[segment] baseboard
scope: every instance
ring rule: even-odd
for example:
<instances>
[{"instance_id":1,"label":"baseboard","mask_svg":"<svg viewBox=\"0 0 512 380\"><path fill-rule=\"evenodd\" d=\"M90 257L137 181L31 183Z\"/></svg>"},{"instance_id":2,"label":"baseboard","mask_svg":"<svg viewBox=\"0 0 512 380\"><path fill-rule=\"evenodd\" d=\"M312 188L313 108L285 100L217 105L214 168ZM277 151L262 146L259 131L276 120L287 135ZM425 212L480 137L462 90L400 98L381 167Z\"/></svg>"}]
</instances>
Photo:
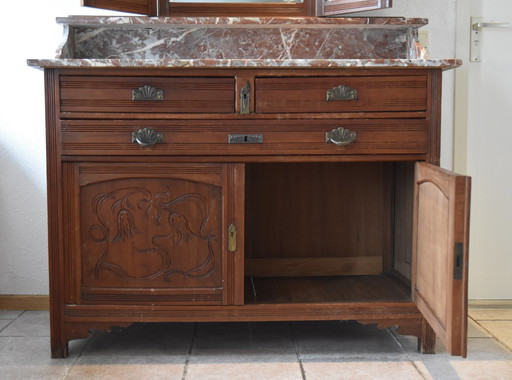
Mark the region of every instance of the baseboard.
<instances>
[{"instance_id":1,"label":"baseboard","mask_svg":"<svg viewBox=\"0 0 512 380\"><path fill-rule=\"evenodd\" d=\"M0 310L49 310L49 295L0 295Z\"/></svg>"}]
</instances>

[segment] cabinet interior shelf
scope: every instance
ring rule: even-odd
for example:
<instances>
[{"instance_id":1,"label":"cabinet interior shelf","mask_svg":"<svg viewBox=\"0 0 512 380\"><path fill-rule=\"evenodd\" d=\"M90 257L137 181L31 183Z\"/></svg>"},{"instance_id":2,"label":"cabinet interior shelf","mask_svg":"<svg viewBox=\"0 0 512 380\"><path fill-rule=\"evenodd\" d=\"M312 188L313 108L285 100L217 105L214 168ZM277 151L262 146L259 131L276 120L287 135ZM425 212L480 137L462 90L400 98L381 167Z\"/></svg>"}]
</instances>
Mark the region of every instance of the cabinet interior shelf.
<instances>
[{"instance_id":1,"label":"cabinet interior shelf","mask_svg":"<svg viewBox=\"0 0 512 380\"><path fill-rule=\"evenodd\" d=\"M410 302L410 292L409 287L392 275L374 275L372 276L344 276L310 277L246 277L245 292L245 304L250 305L255 304L298 303L344 303L356 302L360 303L369 302Z\"/></svg>"}]
</instances>

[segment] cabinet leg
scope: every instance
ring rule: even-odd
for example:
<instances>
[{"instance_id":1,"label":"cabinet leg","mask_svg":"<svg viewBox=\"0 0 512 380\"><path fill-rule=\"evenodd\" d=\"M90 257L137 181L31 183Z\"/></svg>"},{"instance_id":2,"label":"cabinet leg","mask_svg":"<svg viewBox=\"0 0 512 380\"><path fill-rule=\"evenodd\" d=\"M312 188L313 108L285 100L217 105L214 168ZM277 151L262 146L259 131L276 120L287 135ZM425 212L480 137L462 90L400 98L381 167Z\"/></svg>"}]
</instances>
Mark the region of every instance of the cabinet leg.
<instances>
[{"instance_id":1,"label":"cabinet leg","mask_svg":"<svg viewBox=\"0 0 512 380\"><path fill-rule=\"evenodd\" d=\"M69 352L69 347L67 342L62 344L52 344L51 351L51 357L54 359L62 358L66 358L68 356Z\"/></svg>"},{"instance_id":2,"label":"cabinet leg","mask_svg":"<svg viewBox=\"0 0 512 380\"><path fill-rule=\"evenodd\" d=\"M418 339L418 350L423 354L435 354L436 336L434 331L428 323L427 321L423 320L422 322L421 335Z\"/></svg>"}]
</instances>

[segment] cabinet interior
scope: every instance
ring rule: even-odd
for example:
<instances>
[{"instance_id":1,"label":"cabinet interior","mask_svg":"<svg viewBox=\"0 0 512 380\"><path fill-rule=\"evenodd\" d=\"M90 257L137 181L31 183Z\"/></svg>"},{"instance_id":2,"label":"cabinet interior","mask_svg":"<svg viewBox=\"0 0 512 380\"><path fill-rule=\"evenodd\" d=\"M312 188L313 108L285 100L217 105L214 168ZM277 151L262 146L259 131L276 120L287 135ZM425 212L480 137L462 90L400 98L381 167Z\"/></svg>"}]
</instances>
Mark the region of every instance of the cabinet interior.
<instances>
[{"instance_id":1,"label":"cabinet interior","mask_svg":"<svg viewBox=\"0 0 512 380\"><path fill-rule=\"evenodd\" d=\"M323 162L319 163L255 163L246 165L245 242L245 303L374 302L408 302L410 298L414 162Z\"/></svg>"}]
</instances>

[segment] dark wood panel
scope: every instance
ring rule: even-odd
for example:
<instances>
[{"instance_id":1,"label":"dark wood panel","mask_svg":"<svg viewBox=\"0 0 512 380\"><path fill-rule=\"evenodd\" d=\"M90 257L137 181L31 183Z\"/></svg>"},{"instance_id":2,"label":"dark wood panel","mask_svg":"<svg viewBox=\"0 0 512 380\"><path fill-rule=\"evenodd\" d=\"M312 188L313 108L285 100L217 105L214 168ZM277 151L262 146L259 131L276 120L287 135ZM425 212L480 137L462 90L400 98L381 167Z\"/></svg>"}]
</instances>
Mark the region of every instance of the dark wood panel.
<instances>
[{"instance_id":1,"label":"dark wood panel","mask_svg":"<svg viewBox=\"0 0 512 380\"><path fill-rule=\"evenodd\" d=\"M391 204L391 167L383 163L342 163L336 164L322 163L312 164L253 164L248 172L251 178L247 188L249 195L246 215L247 257L256 258L344 257L367 256L384 256L392 251L391 223L392 219Z\"/></svg>"},{"instance_id":2,"label":"dark wood panel","mask_svg":"<svg viewBox=\"0 0 512 380\"><path fill-rule=\"evenodd\" d=\"M251 287L252 297L249 301L250 295L247 295L248 303L261 304L286 303L324 303L355 302L410 302L410 289L401 282L391 276L380 275L378 276L347 276L325 277L297 277L293 278L275 277L253 277L247 280L247 287Z\"/></svg>"},{"instance_id":3,"label":"dark wood panel","mask_svg":"<svg viewBox=\"0 0 512 380\"><path fill-rule=\"evenodd\" d=\"M394 270L410 281L411 275L412 253L412 237L414 186L414 162L394 163L395 174L394 197L394 253L392 263L387 263L388 270Z\"/></svg>"},{"instance_id":4,"label":"dark wood panel","mask_svg":"<svg viewBox=\"0 0 512 380\"><path fill-rule=\"evenodd\" d=\"M192 113L233 113L235 108L235 78L157 77L114 77L60 76L60 82L61 112L115 112L135 113L139 112ZM132 100L132 91L145 86L149 86L162 91L162 100Z\"/></svg>"},{"instance_id":5,"label":"dark wood panel","mask_svg":"<svg viewBox=\"0 0 512 380\"><path fill-rule=\"evenodd\" d=\"M412 273L413 299L434 331L452 355L467 356L467 313L469 218L469 205L471 185L471 179L426 163L416 163L414 199L413 246L413 269Z\"/></svg>"},{"instance_id":6,"label":"dark wood panel","mask_svg":"<svg viewBox=\"0 0 512 380\"><path fill-rule=\"evenodd\" d=\"M162 16L167 14L166 9L168 0L82 0L82 5L95 8L114 10L151 16ZM159 6L162 8L160 12L158 10Z\"/></svg>"},{"instance_id":7,"label":"dark wood panel","mask_svg":"<svg viewBox=\"0 0 512 380\"><path fill-rule=\"evenodd\" d=\"M199 3L191 3L169 2L169 13L171 16L204 17L220 16L237 17L245 16L252 17L275 16L290 17L312 16L314 9L310 4L316 0L305 0L301 3L216 3L218 4L205 2Z\"/></svg>"},{"instance_id":8,"label":"dark wood panel","mask_svg":"<svg viewBox=\"0 0 512 380\"><path fill-rule=\"evenodd\" d=\"M209 305L214 304L243 303L243 294L232 285L243 281L243 269L230 271L234 278L226 278L230 273L224 268L228 264L225 234L229 223L244 222L238 215L243 215L243 202L231 203L231 197L243 184L243 166L230 164L154 164L150 166L138 163L124 164L65 163L64 173L66 177L64 202L65 216L63 239L67 253L64 260L68 280L66 302L97 304L185 304L189 303ZM235 263L235 267L243 266L243 237L238 253L242 260Z\"/></svg>"},{"instance_id":9,"label":"dark wood panel","mask_svg":"<svg viewBox=\"0 0 512 380\"><path fill-rule=\"evenodd\" d=\"M338 276L361 275L374 275L382 273L382 256L359 256L357 257L346 257L338 258L334 257L308 258L246 258L245 263L245 276L268 277L289 277L312 276Z\"/></svg>"},{"instance_id":10,"label":"dark wood panel","mask_svg":"<svg viewBox=\"0 0 512 380\"><path fill-rule=\"evenodd\" d=\"M262 155L277 154L281 155L348 154L426 154L428 150L428 132L427 121L419 119L357 120L306 120L230 121L186 121L182 120L164 121L92 121L86 120L61 122L63 154L72 155L189 155ZM163 142L149 147L142 147L132 142L132 133L143 128L150 128L163 134ZM342 126L358 134L355 142L341 147L326 141L326 133ZM253 144L228 144L228 136L234 134L262 134L263 143Z\"/></svg>"},{"instance_id":11,"label":"dark wood panel","mask_svg":"<svg viewBox=\"0 0 512 380\"><path fill-rule=\"evenodd\" d=\"M421 111L427 109L427 76L385 76L381 77L322 77L296 78L256 78L256 112L260 113L301 112L344 112L365 111L369 112L384 111ZM328 100L327 91L339 86L345 86L357 92L357 98L353 100Z\"/></svg>"}]
</instances>

